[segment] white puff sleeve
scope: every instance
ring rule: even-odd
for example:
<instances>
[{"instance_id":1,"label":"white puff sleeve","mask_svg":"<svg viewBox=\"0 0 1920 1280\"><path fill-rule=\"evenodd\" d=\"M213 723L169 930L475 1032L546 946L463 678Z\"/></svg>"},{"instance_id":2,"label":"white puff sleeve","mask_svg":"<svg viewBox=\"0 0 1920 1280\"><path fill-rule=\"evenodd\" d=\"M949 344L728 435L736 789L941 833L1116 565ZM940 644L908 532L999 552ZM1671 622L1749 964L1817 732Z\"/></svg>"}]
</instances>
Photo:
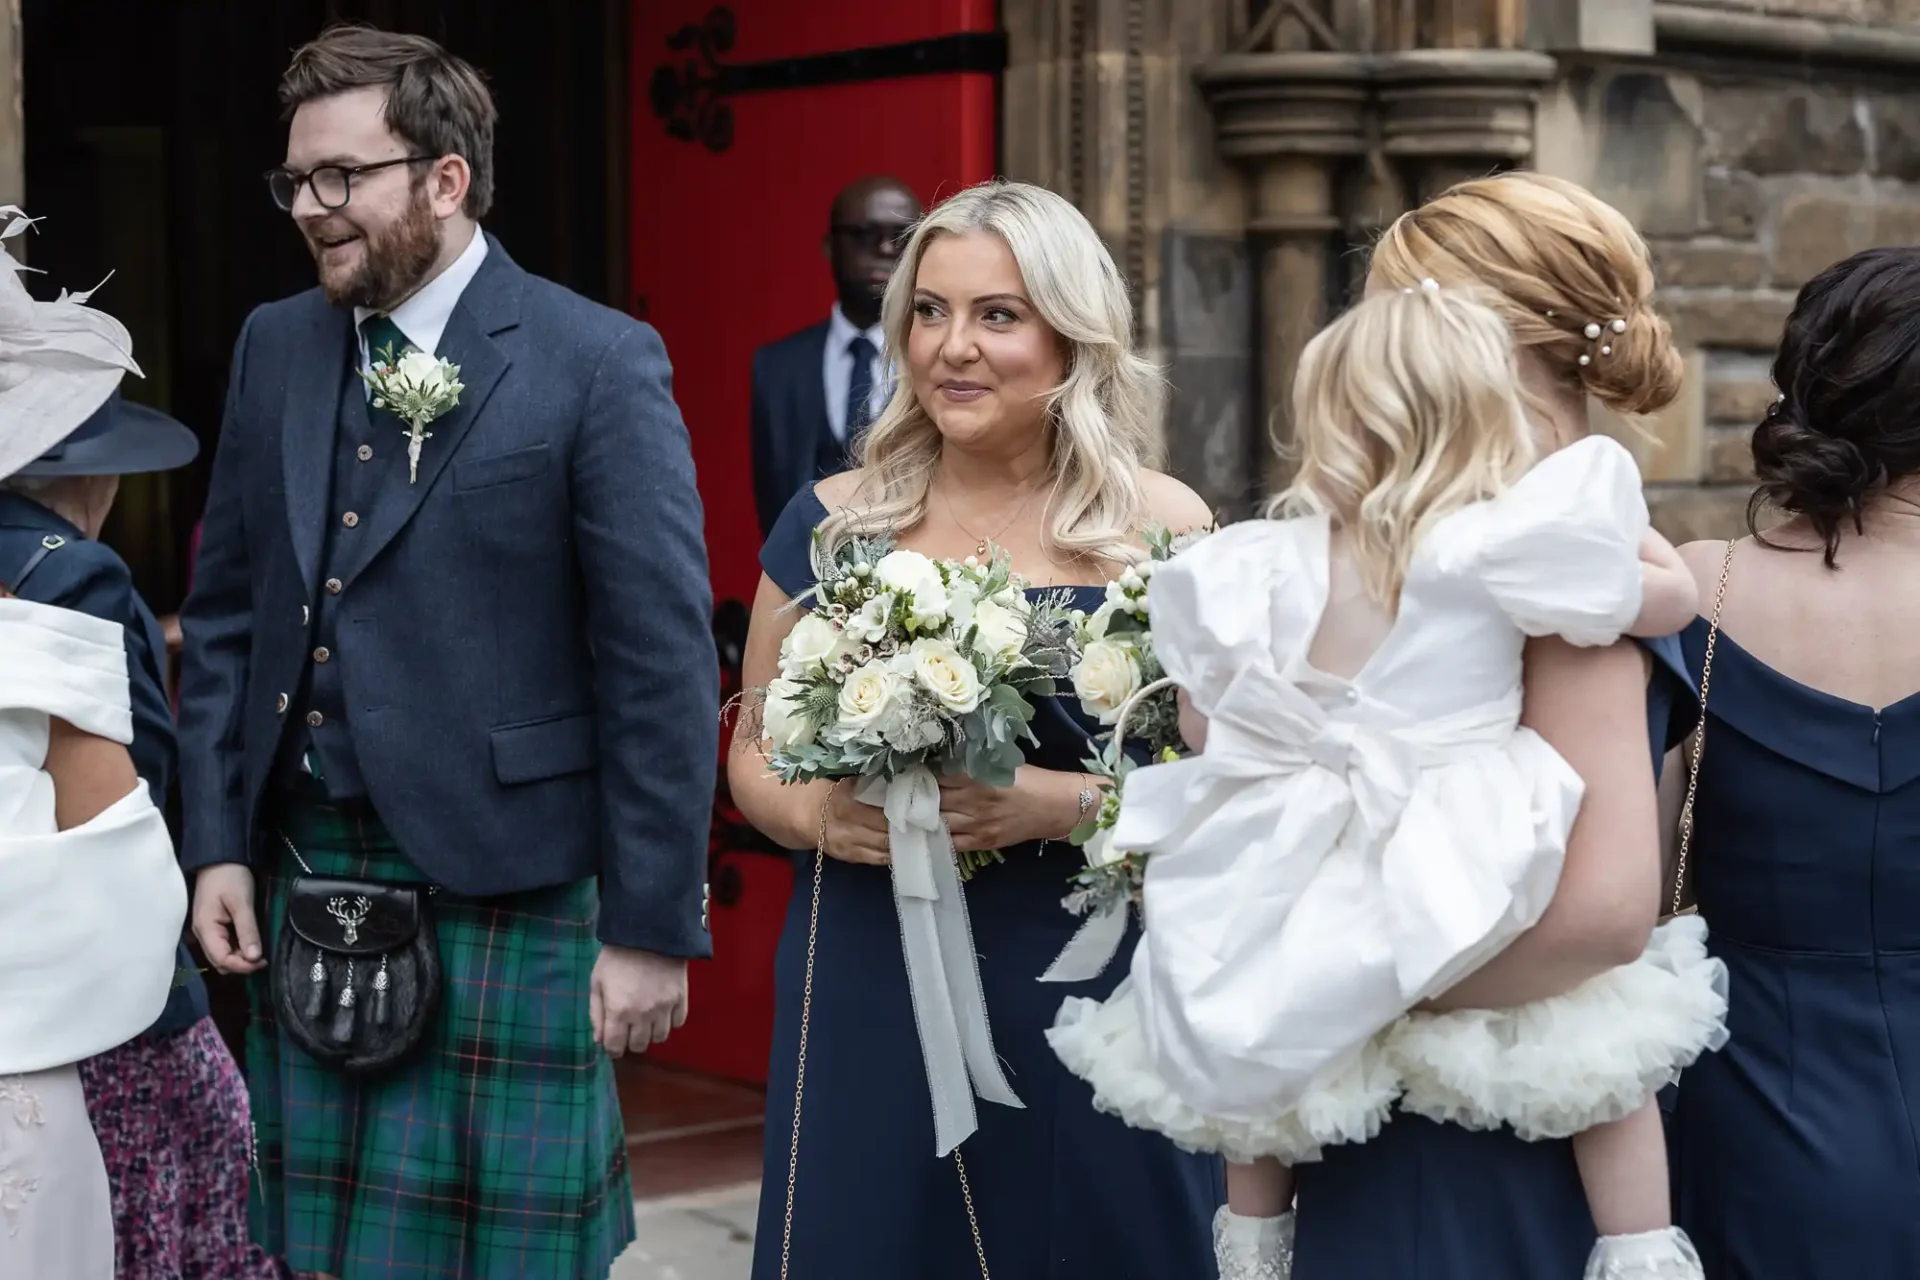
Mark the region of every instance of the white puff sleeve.
<instances>
[{"instance_id":1,"label":"white puff sleeve","mask_svg":"<svg viewBox=\"0 0 1920 1280\"><path fill-rule=\"evenodd\" d=\"M1254 660L1272 662L1272 579L1280 569L1285 522L1250 520L1222 528L1156 569L1148 588L1155 655L1166 673L1178 683L1201 714L1210 716L1234 676Z\"/></svg>"},{"instance_id":2,"label":"white puff sleeve","mask_svg":"<svg viewBox=\"0 0 1920 1280\"><path fill-rule=\"evenodd\" d=\"M1478 576L1503 612L1528 636L1558 635L1578 646L1605 646L1620 638L1641 612L1643 584L1639 546L1650 524L1639 471L1630 454L1616 440L1594 435L1545 457L1503 494L1477 508L1440 542L1441 569Z\"/></svg>"}]
</instances>

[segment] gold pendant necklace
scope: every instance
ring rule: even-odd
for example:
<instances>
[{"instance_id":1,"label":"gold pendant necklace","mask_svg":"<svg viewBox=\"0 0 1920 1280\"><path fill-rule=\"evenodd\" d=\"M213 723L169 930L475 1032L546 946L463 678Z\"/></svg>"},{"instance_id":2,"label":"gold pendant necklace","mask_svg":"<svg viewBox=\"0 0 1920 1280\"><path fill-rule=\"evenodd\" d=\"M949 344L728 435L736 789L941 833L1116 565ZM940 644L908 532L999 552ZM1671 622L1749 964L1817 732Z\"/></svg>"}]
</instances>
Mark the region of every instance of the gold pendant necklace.
<instances>
[{"instance_id":1,"label":"gold pendant necklace","mask_svg":"<svg viewBox=\"0 0 1920 1280\"><path fill-rule=\"evenodd\" d=\"M960 521L952 505L950 497L943 485L941 492L941 497L955 525L966 535L976 539L976 556L984 558L988 555L992 545L1021 517L1037 490L1037 486L1030 490L1010 519L990 538L980 536Z\"/></svg>"}]
</instances>

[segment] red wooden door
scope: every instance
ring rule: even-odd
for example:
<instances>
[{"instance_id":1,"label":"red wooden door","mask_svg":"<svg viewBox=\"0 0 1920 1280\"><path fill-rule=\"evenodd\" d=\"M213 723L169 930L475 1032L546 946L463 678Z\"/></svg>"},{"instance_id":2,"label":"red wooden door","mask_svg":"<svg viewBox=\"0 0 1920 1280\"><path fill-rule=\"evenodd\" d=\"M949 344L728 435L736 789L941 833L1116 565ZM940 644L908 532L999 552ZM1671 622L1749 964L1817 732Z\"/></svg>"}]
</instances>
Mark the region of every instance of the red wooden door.
<instances>
[{"instance_id":1,"label":"red wooden door","mask_svg":"<svg viewBox=\"0 0 1920 1280\"><path fill-rule=\"evenodd\" d=\"M834 195L857 178L884 173L908 183L925 205L993 174L996 155L997 70L1003 57L992 0L742 0L714 8L709 0L637 0L634 8L633 237L635 308L661 331L674 365L674 392L689 428L702 493L723 664L733 659L758 578L759 533L752 492L748 426L751 358L757 347L826 318L834 296L822 246ZM726 801L723 770L711 854L713 961L694 965L689 1024L653 1057L748 1081L764 1080L771 1026L773 957L793 878L790 863L743 825ZM722 685L738 688L737 664Z\"/></svg>"}]
</instances>

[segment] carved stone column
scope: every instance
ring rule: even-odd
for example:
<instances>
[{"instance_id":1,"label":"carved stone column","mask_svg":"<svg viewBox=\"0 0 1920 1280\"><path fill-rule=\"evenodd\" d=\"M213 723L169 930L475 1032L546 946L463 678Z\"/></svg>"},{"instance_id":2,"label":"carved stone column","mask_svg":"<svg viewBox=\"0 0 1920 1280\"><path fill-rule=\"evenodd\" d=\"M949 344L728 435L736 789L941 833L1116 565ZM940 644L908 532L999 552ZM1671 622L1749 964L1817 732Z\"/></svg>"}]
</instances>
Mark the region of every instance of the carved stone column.
<instances>
[{"instance_id":1,"label":"carved stone column","mask_svg":"<svg viewBox=\"0 0 1920 1280\"><path fill-rule=\"evenodd\" d=\"M1346 285L1335 261L1346 221L1341 199L1353 161L1367 152L1367 61L1356 48L1345 47L1347 17L1332 0L1269 0L1265 9L1249 18L1230 51L1205 63L1196 76L1213 109L1217 150L1245 171L1252 196L1248 229L1257 257L1260 404L1276 444L1291 441L1290 389L1302 349L1328 318L1331 301ZM1260 450L1262 479L1269 493L1284 486L1291 470L1277 448Z\"/></svg>"},{"instance_id":2,"label":"carved stone column","mask_svg":"<svg viewBox=\"0 0 1920 1280\"><path fill-rule=\"evenodd\" d=\"M1516 49L1420 49L1382 54L1376 69L1381 148L1404 172L1413 201L1425 201L1453 184L1525 163L1533 153L1535 107L1543 90L1556 76L1556 61L1545 54Z\"/></svg>"}]
</instances>

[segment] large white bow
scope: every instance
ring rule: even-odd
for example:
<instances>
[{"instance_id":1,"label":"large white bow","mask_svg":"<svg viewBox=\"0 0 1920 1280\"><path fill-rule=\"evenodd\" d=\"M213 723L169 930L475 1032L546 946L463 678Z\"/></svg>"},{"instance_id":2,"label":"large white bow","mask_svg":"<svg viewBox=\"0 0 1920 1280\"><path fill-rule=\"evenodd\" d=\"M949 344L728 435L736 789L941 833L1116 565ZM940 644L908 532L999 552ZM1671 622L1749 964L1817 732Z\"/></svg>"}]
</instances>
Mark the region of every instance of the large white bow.
<instances>
[{"instance_id":1,"label":"large white bow","mask_svg":"<svg viewBox=\"0 0 1920 1280\"><path fill-rule=\"evenodd\" d=\"M859 801L884 809L888 823L892 878L915 1017L923 1049L933 1110L937 1155L946 1156L978 1127L973 1096L1011 1107L1023 1107L1002 1072L992 1039L951 837L941 816L938 782L928 768L918 767L891 778L863 778L855 793Z\"/></svg>"},{"instance_id":2,"label":"large white bow","mask_svg":"<svg viewBox=\"0 0 1920 1280\"><path fill-rule=\"evenodd\" d=\"M1181 761L1134 770L1113 836L1117 846L1155 856L1197 840L1216 848L1244 848L1263 843L1287 854L1268 868L1278 878L1259 887L1267 901L1295 899L1343 837L1370 849L1391 837L1411 799L1422 769L1456 754L1497 744L1511 734L1518 714L1518 694L1436 720L1396 724L1337 715L1269 667L1251 665L1238 673L1211 711L1205 752ZM1412 991L1430 980L1436 961L1424 919L1391 923L1402 984ZM1416 869L1383 864L1381 874L1392 883ZM1484 922L1477 920L1455 922L1469 933ZM1394 900L1419 901L1410 888Z\"/></svg>"}]
</instances>

